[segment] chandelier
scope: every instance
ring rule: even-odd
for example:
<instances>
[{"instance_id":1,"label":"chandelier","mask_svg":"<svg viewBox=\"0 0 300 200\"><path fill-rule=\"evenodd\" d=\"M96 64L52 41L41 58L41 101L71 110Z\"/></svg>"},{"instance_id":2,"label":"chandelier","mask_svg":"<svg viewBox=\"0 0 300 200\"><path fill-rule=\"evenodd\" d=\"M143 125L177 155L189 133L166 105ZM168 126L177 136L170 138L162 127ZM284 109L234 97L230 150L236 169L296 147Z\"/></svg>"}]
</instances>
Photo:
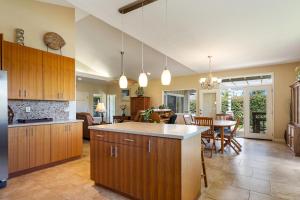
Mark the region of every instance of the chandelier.
<instances>
[{"instance_id":1,"label":"chandelier","mask_svg":"<svg viewBox=\"0 0 300 200\"><path fill-rule=\"evenodd\" d=\"M208 56L209 62L209 74L207 78L204 77L199 79L199 82L202 89L212 89L216 87L220 84L222 80L217 78L218 77L213 77L212 73L211 60L212 56Z\"/></svg>"}]
</instances>

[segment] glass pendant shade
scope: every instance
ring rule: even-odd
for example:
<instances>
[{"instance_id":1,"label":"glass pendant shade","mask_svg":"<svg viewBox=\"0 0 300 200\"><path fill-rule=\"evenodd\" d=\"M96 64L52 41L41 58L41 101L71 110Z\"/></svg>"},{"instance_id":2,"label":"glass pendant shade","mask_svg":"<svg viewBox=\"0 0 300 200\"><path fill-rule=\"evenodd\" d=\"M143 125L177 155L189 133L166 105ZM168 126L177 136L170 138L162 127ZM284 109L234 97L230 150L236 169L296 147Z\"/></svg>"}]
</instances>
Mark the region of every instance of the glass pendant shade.
<instances>
[{"instance_id":1,"label":"glass pendant shade","mask_svg":"<svg viewBox=\"0 0 300 200\"><path fill-rule=\"evenodd\" d=\"M139 86L142 87L147 87L148 83L148 79L146 73L142 72L141 74L140 72L139 79Z\"/></svg>"},{"instance_id":2,"label":"glass pendant shade","mask_svg":"<svg viewBox=\"0 0 300 200\"><path fill-rule=\"evenodd\" d=\"M162 85L170 85L171 81L171 75L170 71L166 68L165 68L162 73L161 77L161 81Z\"/></svg>"},{"instance_id":3,"label":"glass pendant shade","mask_svg":"<svg viewBox=\"0 0 300 200\"><path fill-rule=\"evenodd\" d=\"M128 87L128 83L127 78L124 74L120 77L119 82L119 87L122 89L126 89Z\"/></svg>"}]
</instances>

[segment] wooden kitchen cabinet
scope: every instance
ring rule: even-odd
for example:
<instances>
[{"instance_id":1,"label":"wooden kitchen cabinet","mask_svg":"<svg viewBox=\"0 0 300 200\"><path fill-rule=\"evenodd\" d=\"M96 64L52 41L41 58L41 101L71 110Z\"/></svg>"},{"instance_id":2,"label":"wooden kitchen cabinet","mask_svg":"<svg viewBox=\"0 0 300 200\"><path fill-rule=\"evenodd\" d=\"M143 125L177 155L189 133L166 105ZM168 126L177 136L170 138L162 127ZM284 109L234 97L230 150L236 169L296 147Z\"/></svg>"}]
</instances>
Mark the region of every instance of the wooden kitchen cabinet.
<instances>
[{"instance_id":1,"label":"wooden kitchen cabinet","mask_svg":"<svg viewBox=\"0 0 300 200\"><path fill-rule=\"evenodd\" d=\"M38 126L32 126L28 128L29 140L29 159L30 157L29 163L29 167L31 168L44 165L50 163L50 125L42 125Z\"/></svg>"},{"instance_id":2,"label":"wooden kitchen cabinet","mask_svg":"<svg viewBox=\"0 0 300 200\"><path fill-rule=\"evenodd\" d=\"M44 66L43 64L44 87L44 98L47 100L75 100L75 63L74 59L47 52L43 52L43 60Z\"/></svg>"},{"instance_id":3,"label":"wooden kitchen cabinet","mask_svg":"<svg viewBox=\"0 0 300 200\"><path fill-rule=\"evenodd\" d=\"M61 56L61 66L63 73L62 72L63 78L62 76L63 82L63 94L62 96L63 100L75 100L75 60L72 58Z\"/></svg>"},{"instance_id":4,"label":"wooden kitchen cabinet","mask_svg":"<svg viewBox=\"0 0 300 200\"><path fill-rule=\"evenodd\" d=\"M67 139L68 137L67 144L67 157L70 158L74 157L79 156L82 154L83 142L83 127L82 123L71 123L67 126L69 126L68 132L67 135L68 133Z\"/></svg>"},{"instance_id":5,"label":"wooden kitchen cabinet","mask_svg":"<svg viewBox=\"0 0 300 200\"><path fill-rule=\"evenodd\" d=\"M20 171L39 166L46 164L50 162L50 125L43 125L39 126L29 126L23 127L9 128L8 139L9 164L9 173Z\"/></svg>"},{"instance_id":6,"label":"wooden kitchen cabinet","mask_svg":"<svg viewBox=\"0 0 300 200\"><path fill-rule=\"evenodd\" d=\"M21 127L19 128L9 128L8 131L8 159L9 157L8 165L8 169L9 173L11 173L27 169L29 168L29 140L27 127Z\"/></svg>"},{"instance_id":7,"label":"wooden kitchen cabinet","mask_svg":"<svg viewBox=\"0 0 300 200\"><path fill-rule=\"evenodd\" d=\"M54 162L64 160L75 157L80 156L82 153L82 142L83 144L82 134L83 130L82 129L82 124L81 122L79 123L78 123L55 124L51 125L51 162Z\"/></svg>"},{"instance_id":8,"label":"wooden kitchen cabinet","mask_svg":"<svg viewBox=\"0 0 300 200\"><path fill-rule=\"evenodd\" d=\"M165 200L170 199L174 200L181 199L181 141L177 139L171 139L155 137L135 135L131 134L102 131L97 131L91 130L91 178L98 184L112 189L136 199L155 200Z\"/></svg>"},{"instance_id":9,"label":"wooden kitchen cabinet","mask_svg":"<svg viewBox=\"0 0 300 200\"><path fill-rule=\"evenodd\" d=\"M43 76L42 71L43 67L42 58L42 51L28 47L23 46L5 41L3 41L3 66L2 68L8 72L8 99L24 99L39 100L43 99L43 86L42 88L43 80Z\"/></svg>"},{"instance_id":10,"label":"wooden kitchen cabinet","mask_svg":"<svg viewBox=\"0 0 300 200\"><path fill-rule=\"evenodd\" d=\"M5 41L3 41L1 50L3 55L2 69L8 71L8 98L11 99L45 100L55 100L64 101L75 100L75 59L47 52Z\"/></svg>"},{"instance_id":11,"label":"wooden kitchen cabinet","mask_svg":"<svg viewBox=\"0 0 300 200\"><path fill-rule=\"evenodd\" d=\"M43 77L44 95L44 99L49 100L58 100L62 98L63 89L62 84L63 84L63 80L61 74L62 73L60 65L60 57L59 55L47 52L43 52Z\"/></svg>"},{"instance_id":12,"label":"wooden kitchen cabinet","mask_svg":"<svg viewBox=\"0 0 300 200\"><path fill-rule=\"evenodd\" d=\"M64 124L54 124L52 125L51 126L51 162L54 162L63 160L67 159L67 141L68 129L67 131L68 125Z\"/></svg>"}]
</instances>

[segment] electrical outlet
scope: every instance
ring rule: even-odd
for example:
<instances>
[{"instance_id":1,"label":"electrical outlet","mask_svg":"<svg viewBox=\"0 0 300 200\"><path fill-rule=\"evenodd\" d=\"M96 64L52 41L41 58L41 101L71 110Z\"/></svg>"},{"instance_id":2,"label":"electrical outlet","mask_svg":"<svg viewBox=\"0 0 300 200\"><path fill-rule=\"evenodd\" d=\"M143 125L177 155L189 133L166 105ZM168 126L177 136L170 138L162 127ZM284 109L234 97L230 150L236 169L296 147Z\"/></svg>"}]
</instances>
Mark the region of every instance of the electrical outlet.
<instances>
[{"instance_id":1,"label":"electrical outlet","mask_svg":"<svg viewBox=\"0 0 300 200\"><path fill-rule=\"evenodd\" d=\"M31 108L30 107L26 107L26 109L25 107L26 113L30 113L31 112Z\"/></svg>"}]
</instances>

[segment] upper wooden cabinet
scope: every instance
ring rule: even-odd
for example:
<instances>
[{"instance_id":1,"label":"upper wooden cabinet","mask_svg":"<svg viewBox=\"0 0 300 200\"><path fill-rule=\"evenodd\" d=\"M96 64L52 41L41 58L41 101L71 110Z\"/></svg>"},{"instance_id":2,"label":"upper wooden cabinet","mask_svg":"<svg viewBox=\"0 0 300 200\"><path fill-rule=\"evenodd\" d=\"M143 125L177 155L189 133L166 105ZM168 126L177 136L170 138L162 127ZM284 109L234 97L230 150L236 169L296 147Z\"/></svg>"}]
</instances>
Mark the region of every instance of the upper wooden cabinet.
<instances>
[{"instance_id":1,"label":"upper wooden cabinet","mask_svg":"<svg viewBox=\"0 0 300 200\"><path fill-rule=\"evenodd\" d=\"M74 59L23 46L9 42L3 41L2 49L3 51L3 70L8 71L8 99L20 99L43 100L60 100L62 101L75 100L75 63Z\"/></svg>"},{"instance_id":2,"label":"upper wooden cabinet","mask_svg":"<svg viewBox=\"0 0 300 200\"><path fill-rule=\"evenodd\" d=\"M150 107L150 97L131 97L130 99L130 103L131 115L132 119L134 118L139 111L149 109Z\"/></svg>"},{"instance_id":3,"label":"upper wooden cabinet","mask_svg":"<svg viewBox=\"0 0 300 200\"><path fill-rule=\"evenodd\" d=\"M43 65L44 85L44 98L47 100L75 100L75 63L74 59L62 56L47 52L43 52L43 59L44 67Z\"/></svg>"},{"instance_id":4,"label":"upper wooden cabinet","mask_svg":"<svg viewBox=\"0 0 300 200\"><path fill-rule=\"evenodd\" d=\"M39 50L31 48L8 42L4 41L3 44L3 70L8 71L8 95L9 99L43 99L42 78L43 77L42 70L43 66L42 59L42 52Z\"/></svg>"}]
</instances>

